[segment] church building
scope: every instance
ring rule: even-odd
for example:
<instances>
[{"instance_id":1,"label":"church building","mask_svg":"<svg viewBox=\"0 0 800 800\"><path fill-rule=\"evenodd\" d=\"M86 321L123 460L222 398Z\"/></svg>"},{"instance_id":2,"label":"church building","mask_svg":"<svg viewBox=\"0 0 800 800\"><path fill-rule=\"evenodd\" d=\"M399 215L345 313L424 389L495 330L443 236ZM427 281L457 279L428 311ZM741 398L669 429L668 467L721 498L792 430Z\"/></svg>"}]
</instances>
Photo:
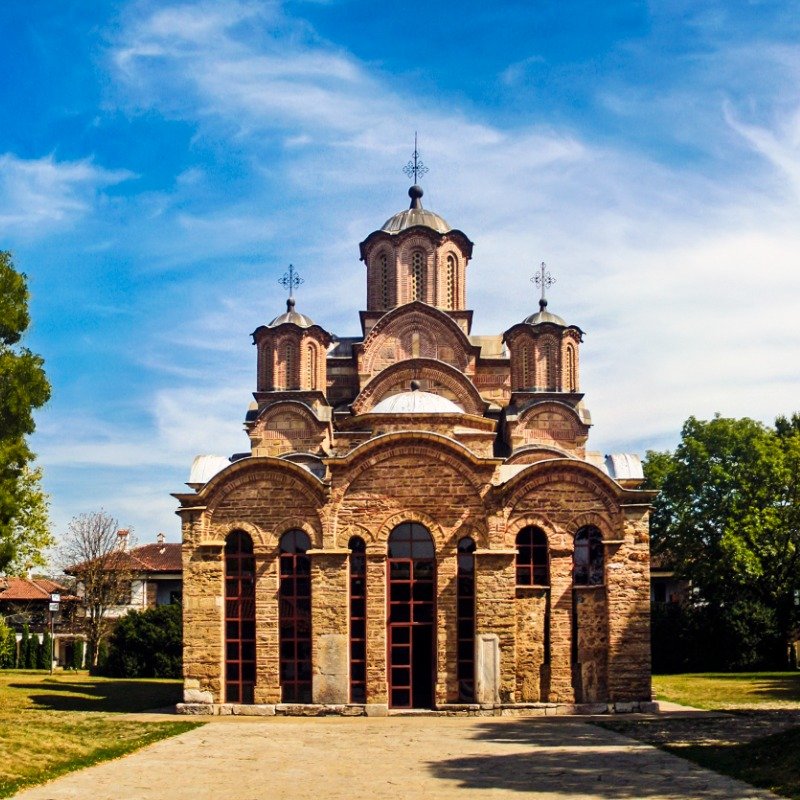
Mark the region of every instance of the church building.
<instances>
[{"instance_id":1,"label":"church building","mask_svg":"<svg viewBox=\"0 0 800 800\"><path fill-rule=\"evenodd\" d=\"M483 714L533 714L650 709L649 584L649 509L653 493L641 490L641 463L633 454L602 455L586 450L591 421L580 390L581 329L548 310L544 289L551 282L543 264L536 281L543 288L538 310L496 335L474 335L466 289L473 244L465 234L422 205L423 189L414 184L408 192L411 203L360 242L366 277L366 308L360 312L361 336L339 338L299 310L292 291L300 282L292 267L284 280L290 293L286 311L252 333L257 353L254 399L245 421L249 450L231 457L199 456L193 464L187 491L175 494L182 523L185 713L333 713L377 715L414 709Z\"/></svg>"}]
</instances>

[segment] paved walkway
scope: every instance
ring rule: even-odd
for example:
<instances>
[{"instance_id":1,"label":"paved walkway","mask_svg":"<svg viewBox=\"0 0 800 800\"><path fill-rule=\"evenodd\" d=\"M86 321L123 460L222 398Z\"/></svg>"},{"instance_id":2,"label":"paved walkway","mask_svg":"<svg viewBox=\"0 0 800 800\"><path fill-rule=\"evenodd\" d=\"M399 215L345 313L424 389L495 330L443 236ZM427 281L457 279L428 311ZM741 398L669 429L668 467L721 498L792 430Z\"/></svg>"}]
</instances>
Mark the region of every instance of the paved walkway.
<instances>
[{"instance_id":1,"label":"paved walkway","mask_svg":"<svg viewBox=\"0 0 800 800\"><path fill-rule=\"evenodd\" d=\"M677 800L765 800L776 795L751 788L648 746L576 719L390 718L282 718L260 719L223 718L123 758L80 771L17 795L18 800L224 800L287 800L431 798L512 798L524 793L537 800L594 799Z\"/></svg>"}]
</instances>

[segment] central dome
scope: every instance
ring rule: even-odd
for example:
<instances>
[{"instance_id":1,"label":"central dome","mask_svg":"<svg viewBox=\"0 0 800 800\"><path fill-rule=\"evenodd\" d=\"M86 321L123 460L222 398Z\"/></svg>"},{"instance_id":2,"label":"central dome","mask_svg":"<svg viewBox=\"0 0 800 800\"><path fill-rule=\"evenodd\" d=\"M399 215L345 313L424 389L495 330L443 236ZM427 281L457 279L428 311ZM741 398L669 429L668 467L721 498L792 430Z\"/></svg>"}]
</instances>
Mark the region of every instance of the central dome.
<instances>
[{"instance_id":1,"label":"central dome","mask_svg":"<svg viewBox=\"0 0 800 800\"><path fill-rule=\"evenodd\" d=\"M448 413L464 413L463 409L450 400L434 393L416 390L402 392L385 398L375 405L368 413L396 414L425 413L443 414Z\"/></svg>"},{"instance_id":2,"label":"central dome","mask_svg":"<svg viewBox=\"0 0 800 800\"><path fill-rule=\"evenodd\" d=\"M451 228L445 220L437 214L422 207L421 200L423 193L422 188L416 185L410 188L408 193L411 199L410 209L399 212L388 219L381 228L383 232L395 234L416 226L424 226L442 234L449 232Z\"/></svg>"}]
</instances>

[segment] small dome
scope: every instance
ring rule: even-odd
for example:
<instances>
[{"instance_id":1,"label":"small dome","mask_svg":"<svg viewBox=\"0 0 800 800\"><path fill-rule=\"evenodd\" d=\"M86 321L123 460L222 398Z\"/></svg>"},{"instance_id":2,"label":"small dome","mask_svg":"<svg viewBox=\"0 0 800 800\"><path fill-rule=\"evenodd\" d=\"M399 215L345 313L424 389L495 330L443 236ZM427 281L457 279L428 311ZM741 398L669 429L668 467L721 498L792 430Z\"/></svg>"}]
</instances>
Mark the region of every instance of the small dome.
<instances>
[{"instance_id":1,"label":"small dome","mask_svg":"<svg viewBox=\"0 0 800 800\"><path fill-rule=\"evenodd\" d=\"M450 400L434 393L422 391L414 389L414 390L402 392L385 398L375 405L368 413L381 414L431 413L435 414L456 413L464 413L462 408Z\"/></svg>"},{"instance_id":2,"label":"small dome","mask_svg":"<svg viewBox=\"0 0 800 800\"><path fill-rule=\"evenodd\" d=\"M380 229L384 232L395 234L415 226L422 226L430 228L439 233L445 234L452 229L443 218L434 212L426 210L422 207L421 198L423 194L422 188L415 185L408 190L411 201L409 209L399 212L388 219Z\"/></svg>"},{"instance_id":3,"label":"small dome","mask_svg":"<svg viewBox=\"0 0 800 800\"><path fill-rule=\"evenodd\" d=\"M523 322L526 324L535 325L545 323L549 323L565 327L568 325L563 318L546 310L547 300L543 299L539 301L540 310L534 314L526 318Z\"/></svg>"},{"instance_id":4,"label":"small dome","mask_svg":"<svg viewBox=\"0 0 800 800\"><path fill-rule=\"evenodd\" d=\"M315 323L311 318L294 310L295 306L295 299L291 297L287 299L287 311L274 319L268 324L267 328L273 328L286 323L291 323L303 328L312 327Z\"/></svg>"}]
</instances>

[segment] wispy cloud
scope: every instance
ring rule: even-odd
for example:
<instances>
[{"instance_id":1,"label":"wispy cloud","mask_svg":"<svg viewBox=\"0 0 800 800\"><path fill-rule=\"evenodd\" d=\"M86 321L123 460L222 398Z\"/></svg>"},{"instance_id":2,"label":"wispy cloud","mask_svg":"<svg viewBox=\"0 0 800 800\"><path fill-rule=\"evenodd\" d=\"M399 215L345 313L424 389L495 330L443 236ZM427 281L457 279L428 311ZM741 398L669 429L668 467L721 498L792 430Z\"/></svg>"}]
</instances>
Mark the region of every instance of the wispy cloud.
<instances>
[{"instance_id":1,"label":"wispy cloud","mask_svg":"<svg viewBox=\"0 0 800 800\"><path fill-rule=\"evenodd\" d=\"M76 161L57 161L52 154L38 159L22 159L11 153L0 155L0 231L7 236L14 234L42 234L61 227L90 212L100 191L133 177L129 171L104 169L88 159Z\"/></svg>"}]
</instances>

